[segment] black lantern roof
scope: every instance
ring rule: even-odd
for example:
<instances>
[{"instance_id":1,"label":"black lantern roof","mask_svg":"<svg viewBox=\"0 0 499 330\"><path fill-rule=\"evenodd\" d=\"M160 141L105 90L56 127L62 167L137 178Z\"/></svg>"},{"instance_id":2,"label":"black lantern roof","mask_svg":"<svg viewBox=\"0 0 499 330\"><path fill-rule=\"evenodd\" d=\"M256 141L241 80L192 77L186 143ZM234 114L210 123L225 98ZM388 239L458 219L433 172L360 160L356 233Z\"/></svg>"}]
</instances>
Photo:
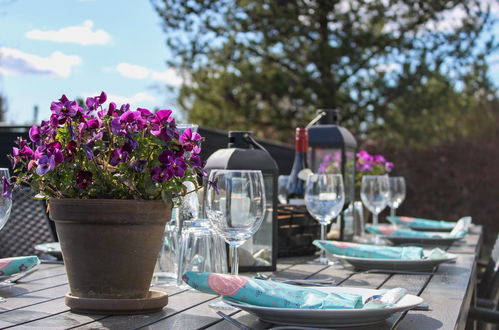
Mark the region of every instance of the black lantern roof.
<instances>
[{"instance_id":1,"label":"black lantern roof","mask_svg":"<svg viewBox=\"0 0 499 330\"><path fill-rule=\"evenodd\" d=\"M344 147L350 149L354 149L357 147L357 143L353 135L345 128L338 125L339 119L339 111L331 109L322 109L317 111L320 115L322 112L322 117L319 122L319 125L313 125L308 128L309 146L313 147L318 146L322 147L339 148Z\"/></svg>"},{"instance_id":2,"label":"black lantern roof","mask_svg":"<svg viewBox=\"0 0 499 330\"><path fill-rule=\"evenodd\" d=\"M262 173L278 174L278 167L275 161L266 150L258 149L253 148L255 142L251 136L251 132L239 131L231 131L229 134L229 148L218 150L209 157L205 166L205 170L218 169L262 170Z\"/></svg>"}]
</instances>

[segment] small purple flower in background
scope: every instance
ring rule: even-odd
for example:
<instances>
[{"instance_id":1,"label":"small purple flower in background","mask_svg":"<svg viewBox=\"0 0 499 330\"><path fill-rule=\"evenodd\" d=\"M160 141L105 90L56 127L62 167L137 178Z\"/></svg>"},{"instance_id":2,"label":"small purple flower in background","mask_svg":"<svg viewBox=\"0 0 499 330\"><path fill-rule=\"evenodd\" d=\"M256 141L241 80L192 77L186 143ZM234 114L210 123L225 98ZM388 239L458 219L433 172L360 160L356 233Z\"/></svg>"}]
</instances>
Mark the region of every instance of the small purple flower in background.
<instances>
[{"instance_id":1,"label":"small purple flower in background","mask_svg":"<svg viewBox=\"0 0 499 330\"><path fill-rule=\"evenodd\" d=\"M2 189L3 187L2 196L12 199L12 188L8 179L4 176L2 179Z\"/></svg>"},{"instance_id":2,"label":"small purple flower in background","mask_svg":"<svg viewBox=\"0 0 499 330\"><path fill-rule=\"evenodd\" d=\"M38 165L36 170L36 174L41 175L43 175L50 171L54 170L55 166L55 160L53 155L49 156L45 155L42 155L38 162Z\"/></svg>"},{"instance_id":3,"label":"small purple flower in background","mask_svg":"<svg viewBox=\"0 0 499 330\"><path fill-rule=\"evenodd\" d=\"M361 172L370 172L372 169L372 165L369 163L365 164L359 164L358 168L360 171Z\"/></svg>"},{"instance_id":4,"label":"small purple flower in background","mask_svg":"<svg viewBox=\"0 0 499 330\"><path fill-rule=\"evenodd\" d=\"M82 170L78 172L76 176L76 184L79 189L86 189L91 185L93 184L93 176L91 172Z\"/></svg>"},{"instance_id":5,"label":"small purple flower in background","mask_svg":"<svg viewBox=\"0 0 499 330\"><path fill-rule=\"evenodd\" d=\"M157 166L159 167L154 167L151 171L151 177L153 181L161 183L167 180L171 177L169 173L168 168L164 166Z\"/></svg>"},{"instance_id":6,"label":"small purple flower in background","mask_svg":"<svg viewBox=\"0 0 499 330\"><path fill-rule=\"evenodd\" d=\"M373 160L375 164L380 164L378 165L385 164L386 162L386 160L384 156L380 155L375 155Z\"/></svg>"},{"instance_id":7,"label":"small purple flower in background","mask_svg":"<svg viewBox=\"0 0 499 330\"><path fill-rule=\"evenodd\" d=\"M121 149L122 148L117 148L111 152L109 164L113 166L115 166L126 161L128 156L128 152Z\"/></svg>"},{"instance_id":8,"label":"small purple flower in background","mask_svg":"<svg viewBox=\"0 0 499 330\"><path fill-rule=\"evenodd\" d=\"M392 162L386 162L385 164L385 168L387 172L391 172L394 166L394 163Z\"/></svg>"}]
</instances>

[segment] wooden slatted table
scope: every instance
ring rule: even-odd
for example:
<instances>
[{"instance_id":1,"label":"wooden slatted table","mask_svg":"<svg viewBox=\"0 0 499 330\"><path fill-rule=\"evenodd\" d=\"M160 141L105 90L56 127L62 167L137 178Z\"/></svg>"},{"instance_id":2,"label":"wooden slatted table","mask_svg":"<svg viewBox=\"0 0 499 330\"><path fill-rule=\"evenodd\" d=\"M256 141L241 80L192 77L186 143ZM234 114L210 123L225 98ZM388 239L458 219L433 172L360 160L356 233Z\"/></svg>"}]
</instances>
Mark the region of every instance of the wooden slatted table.
<instances>
[{"instance_id":1,"label":"wooden slatted table","mask_svg":"<svg viewBox=\"0 0 499 330\"><path fill-rule=\"evenodd\" d=\"M64 295L69 291L65 270L62 265L41 264L38 270L27 276L20 283L13 285L0 284L0 296L7 298L6 302L0 304L0 328L79 329L205 329L214 330L235 328L212 311L207 305L217 297L189 290L183 290L173 287L160 289L169 293L169 304L160 312L147 315L122 316L81 315L70 312L64 303ZM430 306L431 311L412 311L396 314L383 323L365 329L464 329L468 310L472 300L476 283L476 263L481 243L482 228L476 225L464 241L450 247L448 251L458 255L456 263L440 265L435 275L412 275L356 272L351 268L338 265L330 266L312 265L305 262L311 258L293 258L280 260L274 277L298 279L313 278L331 276L338 285L372 288L384 288L404 287L412 294L421 296ZM272 326L243 311L238 311L231 314L236 319L254 329L268 329Z\"/></svg>"}]
</instances>

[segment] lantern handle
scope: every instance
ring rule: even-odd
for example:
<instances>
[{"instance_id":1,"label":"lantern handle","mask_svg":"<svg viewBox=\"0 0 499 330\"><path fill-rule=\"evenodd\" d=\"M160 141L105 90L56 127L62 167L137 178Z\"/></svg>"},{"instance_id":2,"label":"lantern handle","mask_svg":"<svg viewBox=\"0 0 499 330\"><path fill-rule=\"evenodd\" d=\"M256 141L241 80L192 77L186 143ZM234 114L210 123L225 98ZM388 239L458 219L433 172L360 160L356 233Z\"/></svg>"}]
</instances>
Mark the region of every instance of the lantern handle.
<instances>
[{"instance_id":1,"label":"lantern handle","mask_svg":"<svg viewBox=\"0 0 499 330\"><path fill-rule=\"evenodd\" d=\"M320 119L326 115L326 111L320 110L319 110L317 115L307 124L305 128L307 129L316 124Z\"/></svg>"},{"instance_id":2,"label":"lantern handle","mask_svg":"<svg viewBox=\"0 0 499 330\"><path fill-rule=\"evenodd\" d=\"M248 143L252 145L258 149L260 149L268 153L269 153L262 145L255 140L251 134L245 133L243 137Z\"/></svg>"}]
</instances>

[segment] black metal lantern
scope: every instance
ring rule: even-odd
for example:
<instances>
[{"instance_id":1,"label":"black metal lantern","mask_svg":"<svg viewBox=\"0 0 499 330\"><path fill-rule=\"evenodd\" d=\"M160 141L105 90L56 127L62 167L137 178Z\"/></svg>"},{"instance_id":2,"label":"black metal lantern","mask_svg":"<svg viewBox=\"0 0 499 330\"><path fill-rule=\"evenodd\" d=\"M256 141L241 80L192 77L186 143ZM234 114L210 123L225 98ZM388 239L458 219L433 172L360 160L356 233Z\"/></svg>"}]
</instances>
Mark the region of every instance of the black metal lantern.
<instances>
[{"instance_id":1,"label":"black metal lantern","mask_svg":"<svg viewBox=\"0 0 499 330\"><path fill-rule=\"evenodd\" d=\"M339 126L340 117L339 110L327 109L322 109L317 111L318 116L316 124L308 127L309 145L309 165L314 173L322 173L343 174L345 193L345 209L351 203L355 202L355 160L357 147L357 143L354 137L346 128ZM340 222L338 239L343 240L352 240L354 232L354 224L350 216L349 218L343 217Z\"/></svg>"},{"instance_id":2,"label":"black metal lantern","mask_svg":"<svg viewBox=\"0 0 499 330\"><path fill-rule=\"evenodd\" d=\"M277 249L277 179L279 171L276 163L269 153L252 137L252 132L244 131L230 131L228 135L229 141L227 149L219 149L208 158L205 167L208 172L213 169L256 170L261 170L264 179L266 199L266 214L259 230L246 242L238 248L239 258L239 269L241 272L248 271L254 272L259 271L276 271Z\"/></svg>"}]
</instances>

